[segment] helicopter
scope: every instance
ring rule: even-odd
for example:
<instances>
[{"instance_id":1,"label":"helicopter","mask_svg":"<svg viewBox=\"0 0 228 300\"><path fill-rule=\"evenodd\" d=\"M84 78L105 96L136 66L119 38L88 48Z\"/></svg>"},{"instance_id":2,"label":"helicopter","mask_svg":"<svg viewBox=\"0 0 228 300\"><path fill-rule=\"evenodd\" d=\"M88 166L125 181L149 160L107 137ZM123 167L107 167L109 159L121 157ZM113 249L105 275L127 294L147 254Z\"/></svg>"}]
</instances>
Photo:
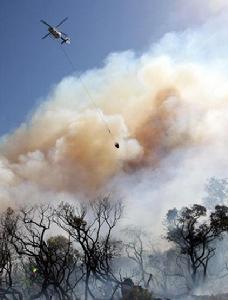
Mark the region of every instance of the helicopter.
<instances>
[{"instance_id":1,"label":"helicopter","mask_svg":"<svg viewBox=\"0 0 228 300\"><path fill-rule=\"evenodd\" d=\"M67 17L63 19L58 25L54 26L49 25L46 21L42 20L40 20L44 25L48 26L48 33L44 36L41 38L44 39L50 35L54 38L56 39L60 39L62 40L61 44L67 43L65 44L70 44L70 39L67 34L66 34L63 32L58 30L57 28L61 26L68 18L69 17Z\"/></svg>"}]
</instances>

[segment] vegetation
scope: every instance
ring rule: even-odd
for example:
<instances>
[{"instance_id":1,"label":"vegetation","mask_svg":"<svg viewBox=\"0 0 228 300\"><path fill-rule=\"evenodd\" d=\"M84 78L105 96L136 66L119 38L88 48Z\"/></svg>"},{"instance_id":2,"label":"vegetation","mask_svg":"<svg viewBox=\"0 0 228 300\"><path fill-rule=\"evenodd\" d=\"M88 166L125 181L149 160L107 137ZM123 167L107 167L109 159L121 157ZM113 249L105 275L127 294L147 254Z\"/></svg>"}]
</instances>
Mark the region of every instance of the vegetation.
<instances>
[{"instance_id":1,"label":"vegetation","mask_svg":"<svg viewBox=\"0 0 228 300\"><path fill-rule=\"evenodd\" d=\"M218 277L223 278L227 276L227 261L221 259L217 252L222 240L227 240L228 222L228 208L225 204L226 194L226 181L218 181L211 179L206 187L207 195L204 199L205 206L197 204L179 209L174 208L167 212L165 223L166 234L164 238L169 242L169 247L162 251L155 247L155 243L148 234L136 228L129 228L119 234L119 224L123 210L122 204L111 200L107 197L85 205L75 205L63 203L56 208L49 205L41 205L34 207L24 207L19 210L8 209L0 215L0 299L64 299L87 300L91 299L102 300L148 300L168 298L172 294L190 294L197 285L210 279L211 274ZM215 206L212 210L213 194L215 198ZM219 272L218 266L222 267L223 273Z\"/></svg>"},{"instance_id":2,"label":"vegetation","mask_svg":"<svg viewBox=\"0 0 228 300\"><path fill-rule=\"evenodd\" d=\"M180 257L184 257L186 260L187 269L190 273L194 285L199 278L202 269L203 277L205 279L207 275L207 270L209 261L215 254L216 247L215 240L222 238L222 234L228 231L228 207L224 206L216 206L214 211L207 217L207 210L204 206L196 204L189 208L185 207L178 211L176 209L170 210L167 214L167 240L175 243Z\"/></svg>"}]
</instances>

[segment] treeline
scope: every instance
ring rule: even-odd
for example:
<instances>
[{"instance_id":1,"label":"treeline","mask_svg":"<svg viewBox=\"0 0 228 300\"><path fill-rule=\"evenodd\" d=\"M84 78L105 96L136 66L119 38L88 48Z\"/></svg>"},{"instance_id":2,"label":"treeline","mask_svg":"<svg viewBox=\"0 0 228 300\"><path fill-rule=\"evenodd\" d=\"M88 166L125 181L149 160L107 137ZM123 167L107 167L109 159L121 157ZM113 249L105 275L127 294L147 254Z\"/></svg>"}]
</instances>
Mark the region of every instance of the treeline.
<instances>
[{"instance_id":1,"label":"treeline","mask_svg":"<svg viewBox=\"0 0 228 300\"><path fill-rule=\"evenodd\" d=\"M216 261L217 250L222 239L226 239L226 234L228 230L228 208L225 204L227 181L223 180L211 179L206 186L207 196L204 200L204 205L194 205L182 208L169 210L164 221L165 227L165 234L164 239L170 243L170 247L164 251L157 249L153 240L141 230L135 228L126 230L120 233L119 221L121 220L123 209L121 202L115 202L107 197L84 205L75 205L63 203L56 208L49 205L41 205L33 207L24 207L18 210L8 209L0 215L0 299L65 299L86 300L90 299L105 300L151 300L161 295L167 297L172 294L190 294L196 285L206 281L211 267ZM224 279L227 274L225 258L222 262L224 266ZM216 199L217 205L212 209L212 198ZM216 270L221 273L217 265L217 269L213 267L215 275ZM209 209L206 203L210 203Z\"/></svg>"}]
</instances>

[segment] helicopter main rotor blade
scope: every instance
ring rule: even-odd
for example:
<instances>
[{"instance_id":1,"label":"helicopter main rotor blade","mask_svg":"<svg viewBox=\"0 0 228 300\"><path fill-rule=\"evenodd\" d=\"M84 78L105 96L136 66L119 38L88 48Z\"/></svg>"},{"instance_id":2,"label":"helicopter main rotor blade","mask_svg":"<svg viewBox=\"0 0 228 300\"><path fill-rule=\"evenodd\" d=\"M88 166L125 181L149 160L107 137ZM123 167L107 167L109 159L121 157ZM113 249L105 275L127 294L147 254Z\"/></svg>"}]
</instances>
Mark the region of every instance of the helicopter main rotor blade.
<instances>
[{"instance_id":1,"label":"helicopter main rotor blade","mask_svg":"<svg viewBox=\"0 0 228 300\"><path fill-rule=\"evenodd\" d=\"M56 26L54 27L57 28L65 22L68 18L67 16L66 18L65 18Z\"/></svg>"},{"instance_id":2,"label":"helicopter main rotor blade","mask_svg":"<svg viewBox=\"0 0 228 300\"><path fill-rule=\"evenodd\" d=\"M49 33L46 34L46 35L41 38L44 39L51 34Z\"/></svg>"},{"instance_id":3,"label":"helicopter main rotor blade","mask_svg":"<svg viewBox=\"0 0 228 300\"><path fill-rule=\"evenodd\" d=\"M40 22L49 27L53 27L46 22L47 21L41 20L40 20Z\"/></svg>"}]
</instances>

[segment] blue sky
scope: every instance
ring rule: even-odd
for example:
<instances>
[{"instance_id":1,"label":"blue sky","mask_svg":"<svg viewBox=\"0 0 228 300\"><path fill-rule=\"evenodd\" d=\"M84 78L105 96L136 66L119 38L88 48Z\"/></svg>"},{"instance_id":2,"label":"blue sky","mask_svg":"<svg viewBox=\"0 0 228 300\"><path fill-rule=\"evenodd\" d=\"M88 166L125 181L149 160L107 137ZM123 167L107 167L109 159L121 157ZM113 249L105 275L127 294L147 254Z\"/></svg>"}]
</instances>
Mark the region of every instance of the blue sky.
<instances>
[{"instance_id":1,"label":"blue sky","mask_svg":"<svg viewBox=\"0 0 228 300\"><path fill-rule=\"evenodd\" d=\"M190 16L182 16L177 10L179 1L169 0L68 0L41 0L37 1L25 0L2 0L0 14L0 33L1 37L0 60L0 135L11 131L24 121L29 113L48 93L53 84L57 83L65 76L72 72L62 52L58 42L50 39L40 40L46 32L46 27L39 22L41 18L54 25L67 15L70 19L60 28L71 36L72 43L68 48L68 52L74 62L77 71L100 67L109 53L131 49L141 52L158 40L167 32L177 30L185 30L192 22Z\"/></svg>"}]
</instances>

